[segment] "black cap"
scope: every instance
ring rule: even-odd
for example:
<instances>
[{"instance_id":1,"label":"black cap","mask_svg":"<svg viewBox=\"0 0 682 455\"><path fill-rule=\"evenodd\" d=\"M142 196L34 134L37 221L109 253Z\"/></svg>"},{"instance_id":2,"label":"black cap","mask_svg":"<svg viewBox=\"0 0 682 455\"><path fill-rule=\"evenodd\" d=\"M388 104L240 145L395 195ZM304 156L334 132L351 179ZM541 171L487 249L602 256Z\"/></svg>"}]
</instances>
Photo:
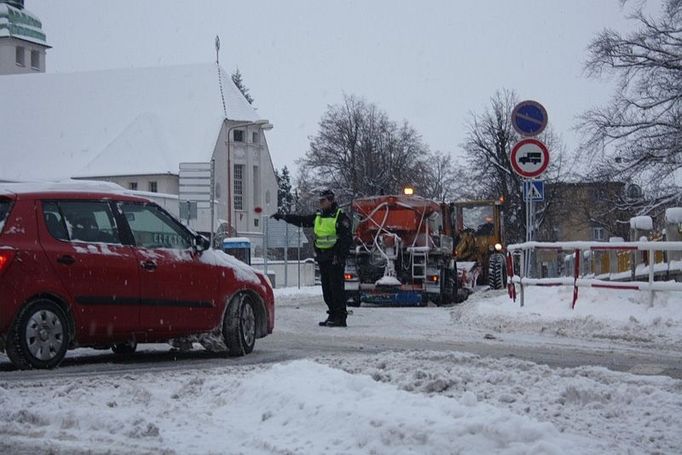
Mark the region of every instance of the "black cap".
<instances>
[{"instance_id":1,"label":"black cap","mask_svg":"<svg viewBox=\"0 0 682 455\"><path fill-rule=\"evenodd\" d=\"M324 189L319 192L319 199L323 199L325 198L331 200L333 200L335 196L332 190L328 189Z\"/></svg>"}]
</instances>

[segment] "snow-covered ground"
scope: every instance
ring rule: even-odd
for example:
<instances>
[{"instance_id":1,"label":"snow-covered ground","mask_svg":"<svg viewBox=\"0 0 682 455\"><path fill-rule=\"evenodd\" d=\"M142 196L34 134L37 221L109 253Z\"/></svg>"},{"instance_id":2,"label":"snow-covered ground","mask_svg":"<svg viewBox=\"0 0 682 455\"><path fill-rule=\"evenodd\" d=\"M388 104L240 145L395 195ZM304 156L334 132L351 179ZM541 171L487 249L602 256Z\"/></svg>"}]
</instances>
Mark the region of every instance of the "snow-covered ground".
<instances>
[{"instance_id":1,"label":"snow-covered ground","mask_svg":"<svg viewBox=\"0 0 682 455\"><path fill-rule=\"evenodd\" d=\"M511 453L515 454L682 453L682 381L665 376L624 373L593 366L554 368L513 358L496 358L454 351L410 349L376 353L341 349L309 358L266 365L236 365L226 359L224 367L50 377L42 374L22 381L11 380L12 371L0 376L0 452L9 453L35 448L52 453L120 453L371 454ZM290 334L318 337L322 342L384 338L433 341L453 339L518 344L546 343L617 349L649 349L653 360L658 351L682 357L682 294L660 294L651 308L646 294L590 289L582 290L575 310L570 310L570 288L530 288L523 309L499 292L480 292L461 305L448 308L354 308L347 329L317 327L316 321L323 315L320 289L278 289L276 334L256 345L256 350Z\"/></svg>"}]
</instances>

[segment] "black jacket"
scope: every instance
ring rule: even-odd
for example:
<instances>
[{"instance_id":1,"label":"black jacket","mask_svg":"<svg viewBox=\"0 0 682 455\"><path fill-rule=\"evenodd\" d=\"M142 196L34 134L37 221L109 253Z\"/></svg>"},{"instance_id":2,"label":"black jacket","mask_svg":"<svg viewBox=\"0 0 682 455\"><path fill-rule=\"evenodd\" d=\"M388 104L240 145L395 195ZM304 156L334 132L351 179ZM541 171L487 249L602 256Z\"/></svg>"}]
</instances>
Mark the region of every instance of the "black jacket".
<instances>
[{"instance_id":1,"label":"black jacket","mask_svg":"<svg viewBox=\"0 0 682 455\"><path fill-rule=\"evenodd\" d=\"M316 258L318 262L325 262L332 261L335 257L339 263L343 263L349 252L352 242L352 224L348 216L342 211L338 217L336 225L337 241L332 249L322 250L315 247ZM314 227L314 222L318 214L324 217L335 218L338 207L337 203L333 203L329 209L324 211L319 211L313 214L304 215L290 214L284 215L282 219L288 223L298 226L305 227Z\"/></svg>"}]
</instances>

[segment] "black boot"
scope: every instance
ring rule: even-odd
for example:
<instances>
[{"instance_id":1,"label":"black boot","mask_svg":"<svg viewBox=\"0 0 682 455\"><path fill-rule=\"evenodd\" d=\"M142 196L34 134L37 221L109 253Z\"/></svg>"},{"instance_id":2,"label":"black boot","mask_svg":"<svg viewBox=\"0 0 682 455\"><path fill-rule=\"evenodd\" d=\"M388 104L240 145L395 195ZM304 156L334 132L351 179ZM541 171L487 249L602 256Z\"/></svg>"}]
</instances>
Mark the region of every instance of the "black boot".
<instances>
[{"instance_id":1,"label":"black boot","mask_svg":"<svg viewBox=\"0 0 682 455\"><path fill-rule=\"evenodd\" d=\"M327 311L328 316L327 316L326 320L322 321L319 322L319 326L327 326L327 325L330 321L332 318L331 312Z\"/></svg>"},{"instance_id":2,"label":"black boot","mask_svg":"<svg viewBox=\"0 0 682 455\"><path fill-rule=\"evenodd\" d=\"M346 319L347 315L346 312L342 312L344 313L336 314L331 314L329 320L324 324L328 327L347 327L347 324Z\"/></svg>"}]
</instances>

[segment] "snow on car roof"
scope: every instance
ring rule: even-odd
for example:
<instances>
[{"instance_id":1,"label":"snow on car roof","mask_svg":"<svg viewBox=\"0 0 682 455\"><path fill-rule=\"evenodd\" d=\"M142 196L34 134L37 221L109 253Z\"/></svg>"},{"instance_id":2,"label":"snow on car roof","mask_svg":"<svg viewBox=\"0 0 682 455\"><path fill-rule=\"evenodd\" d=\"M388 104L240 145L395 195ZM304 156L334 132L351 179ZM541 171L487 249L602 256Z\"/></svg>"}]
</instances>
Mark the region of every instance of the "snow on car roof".
<instances>
[{"instance_id":1,"label":"snow on car roof","mask_svg":"<svg viewBox=\"0 0 682 455\"><path fill-rule=\"evenodd\" d=\"M66 180L62 181L54 181L24 182L14 183L0 182L0 195L48 193L98 193L142 198L134 192L127 190L116 183L98 181L76 180Z\"/></svg>"}]
</instances>

